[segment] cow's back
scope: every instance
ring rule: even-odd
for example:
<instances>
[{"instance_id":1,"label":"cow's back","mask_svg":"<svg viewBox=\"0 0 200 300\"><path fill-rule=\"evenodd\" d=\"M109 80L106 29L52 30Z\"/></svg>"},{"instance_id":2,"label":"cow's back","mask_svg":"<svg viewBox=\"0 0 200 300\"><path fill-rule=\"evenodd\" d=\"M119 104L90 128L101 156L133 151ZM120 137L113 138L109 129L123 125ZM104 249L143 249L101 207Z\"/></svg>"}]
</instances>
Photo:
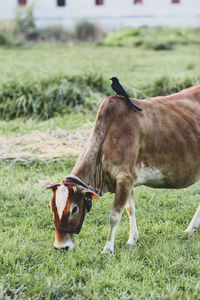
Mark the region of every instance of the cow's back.
<instances>
[{"instance_id":1,"label":"cow's back","mask_svg":"<svg viewBox=\"0 0 200 300\"><path fill-rule=\"evenodd\" d=\"M100 128L106 125L106 129L101 147L101 157L103 169L105 173L110 175L109 179L114 181L121 176L133 177L136 184L144 184L155 187L172 187L177 188L187 186L198 180L200 176L200 164L198 160L200 149L200 86L183 90L173 95L137 100L133 99L134 103L142 108L142 112L135 113L122 97L110 97L105 100L101 107L97 118L95 127L101 132Z\"/></svg>"}]
</instances>

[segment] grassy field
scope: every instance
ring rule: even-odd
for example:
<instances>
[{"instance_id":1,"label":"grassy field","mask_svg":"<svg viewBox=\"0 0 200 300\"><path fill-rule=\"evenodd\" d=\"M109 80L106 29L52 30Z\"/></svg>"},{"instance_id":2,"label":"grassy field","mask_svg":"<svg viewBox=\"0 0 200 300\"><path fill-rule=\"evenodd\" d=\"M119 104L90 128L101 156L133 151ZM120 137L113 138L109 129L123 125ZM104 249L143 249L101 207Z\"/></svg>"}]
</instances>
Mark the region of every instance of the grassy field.
<instances>
[{"instance_id":1,"label":"grassy field","mask_svg":"<svg viewBox=\"0 0 200 300\"><path fill-rule=\"evenodd\" d=\"M168 76L174 78L188 76L199 75L200 64L199 55L199 45L185 46L177 46L175 50L167 51L155 51L138 48L122 47L102 47L83 45L84 46L66 45L68 46L49 44L45 45L37 45L31 48L26 48L12 49L0 48L0 70L1 68L0 84L5 83L9 80L13 79L18 81L39 81L52 76L63 75L79 75L88 72L102 73L106 81L112 76L118 75L121 80L125 84L127 88L136 88L141 85L150 84L153 80L164 76Z\"/></svg>"},{"instance_id":2,"label":"grassy field","mask_svg":"<svg viewBox=\"0 0 200 300\"><path fill-rule=\"evenodd\" d=\"M54 232L51 212L48 206L52 193L43 189L38 183L38 179L56 183L69 174L77 158L67 156L56 161L31 161L25 165L18 162L1 160L0 165L0 279L0 299L130 299L199 299L200 291L200 271L199 267L200 253L199 231L191 236L183 232L189 223L199 203L199 183L187 189L175 190L158 190L142 187L135 188L138 228L141 240L135 248L126 248L125 243L128 238L128 217L124 213L116 235L115 257L101 255L109 230L109 213L112 206L113 195L107 194L94 202L92 210L87 216L80 233L76 238L76 249L71 252L62 253L53 249ZM70 46L56 46L51 44L17 49L0 48L0 94L2 86L12 80L24 83L37 82L57 76L84 76L85 72L100 73L106 80L114 75L119 77L124 86L134 95L141 86L149 85L165 75L173 80L192 77L198 79L200 71L199 45L179 46L169 51L156 51L124 47ZM43 132L60 128L70 130L83 126L88 120L93 122L96 115L73 113L69 115L58 116L45 121L34 119L16 119L9 121L0 121L0 136L20 136L38 130ZM103 100L104 94L95 94L97 104Z\"/></svg>"},{"instance_id":3,"label":"grassy field","mask_svg":"<svg viewBox=\"0 0 200 300\"><path fill-rule=\"evenodd\" d=\"M51 195L51 191L46 191L37 183L38 179L48 179L54 182L59 182L62 177L70 172L76 160L71 158L67 158L54 163L47 163L33 162L25 166L5 162L1 162L0 214L1 212L0 259L1 288L0 298L7 299L143 299L198 299L200 291L199 275L200 277L199 262L200 256L199 251L200 243L198 233L190 237L183 233L191 218L199 202L199 186L196 185L188 189L180 190L155 190L142 187L136 189L135 195L137 210L137 219L141 241L132 249L127 249L125 243L128 237L128 218L124 212L116 237L116 256L101 256L109 229L109 212L111 208L113 196L107 195L95 201L92 210L87 216L81 232L76 238L77 244L75 251L65 253L61 253L53 249L54 232L51 213L48 205Z\"/></svg>"}]
</instances>

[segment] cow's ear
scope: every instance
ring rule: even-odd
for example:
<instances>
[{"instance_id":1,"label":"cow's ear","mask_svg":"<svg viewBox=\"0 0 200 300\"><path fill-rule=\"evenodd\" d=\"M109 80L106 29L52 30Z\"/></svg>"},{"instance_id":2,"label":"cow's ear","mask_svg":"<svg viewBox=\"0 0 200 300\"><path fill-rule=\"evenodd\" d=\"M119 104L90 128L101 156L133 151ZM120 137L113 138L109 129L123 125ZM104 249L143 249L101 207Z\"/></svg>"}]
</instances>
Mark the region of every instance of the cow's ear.
<instances>
[{"instance_id":1,"label":"cow's ear","mask_svg":"<svg viewBox=\"0 0 200 300\"><path fill-rule=\"evenodd\" d=\"M46 189L52 189L52 191L57 189L58 186L60 186L60 184L52 184L46 181L38 180L38 184L39 183Z\"/></svg>"},{"instance_id":2,"label":"cow's ear","mask_svg":"<svg viewBox=\"0 0 200 300\"><path fill-rule=\"evenodd\" d=\"M59 185L60 187L60 184L49 184L51 185L47 185L46 188L47 189L52 189L50 190L55 191L56 190Z\"/></svg>"},{"instance_id":3,"label":"cow's ear","mask_svg":"<svg viewBox=\"0 0 200 300\"><path fill-rule=\"evenodd\" d=\"M42 180L38 180L38 183L45 188L47 188L47 186L51 185L50 182L49 182Z\"/></svg>"},{"instance_id":4,"label":"cow's ear","mask_svg":"<svg viewBox=\"0 0 200 300\"><path fill-rule=\"evenodd\" d=\"M100 197L98 196L100 195L98 195L94 192L89 189L84 189L82 193L83 193L85 197L90 198L88 199L93 200Z\"/></svg>"}]
</instances>

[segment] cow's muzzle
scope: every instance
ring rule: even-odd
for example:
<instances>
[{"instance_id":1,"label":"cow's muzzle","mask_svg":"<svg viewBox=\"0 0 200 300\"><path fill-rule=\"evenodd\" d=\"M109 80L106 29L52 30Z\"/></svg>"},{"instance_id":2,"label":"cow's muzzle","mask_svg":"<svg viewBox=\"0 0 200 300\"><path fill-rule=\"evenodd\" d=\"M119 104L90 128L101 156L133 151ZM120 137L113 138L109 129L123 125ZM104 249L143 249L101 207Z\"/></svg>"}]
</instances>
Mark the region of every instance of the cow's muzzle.
<instances>
[{"instance_id":1,"label":"cow's muzzle","mask_svg":"<svg viewBox=\"0 0 200 300\"><path fill-rule=\"evenodd\" d=\"M55 239L54 244L54 248L57 250L73 250L75 247L75 240L73 236L69 237L68 234L63 241L63 238L62 241L57 241L59 240Z\"/></svg>"}]
</instances>

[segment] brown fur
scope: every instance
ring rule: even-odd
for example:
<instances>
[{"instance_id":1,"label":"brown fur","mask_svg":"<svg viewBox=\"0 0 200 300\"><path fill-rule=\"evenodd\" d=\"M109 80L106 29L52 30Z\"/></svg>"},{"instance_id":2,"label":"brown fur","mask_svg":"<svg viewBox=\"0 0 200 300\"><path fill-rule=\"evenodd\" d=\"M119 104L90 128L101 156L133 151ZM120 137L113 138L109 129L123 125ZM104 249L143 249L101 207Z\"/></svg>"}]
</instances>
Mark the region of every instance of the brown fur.
<instances>
[{"instance_id":1,"label":"brown fur","mask_svg":"<svg viewBox=\"0 0 200 300\"><path fill-rule=\"evenodd\" d=\"M114 96L106 98L100 107L97 116L92 138L89 147L82 157L75 166L72 173L89 184L99 188L104 192L116 192L114 205L119 206L119 210L124 206L127 200L127 196L132 188L137 177L135 170L136 165L142 163L147 167L160 170L164 177L164 181L162 185L156 187L169 188L178 188L185 187L192 184L197 181L200 176L200 165L198 161L198 157L200 152L200 86L195 86L172 95L161 97L149 98L142 100L131 99L134 103L142 108L142 112L136 113L128 106L123 97Z\"/></svg>"},{"instance_id":2,"label":"brown fur","mask_svg":"<svg viewBox=\"0 0 200 300\"><path fill-rule=\"evenodd\" d=\"M162 187L167 187L178 188L187 186L195 182L200 174L200 166L197 161L200 148L200 86L190 88L169 96L163 97L149 98L142 100L133 100L136 105L140 105L143 110L140 114L132 111L122 97L115 96L106 98L100 108L97 117L92 138L89 146L87 150L75 166L72 173L89 184L107 191L114 192L118 180L122 181L126 184L127 177L131 180L133 184L136 179L135 168L136 164L143 163L146 167L157 168L163 173L165 179ZM109 186L108 179L112 182L112 187L105 188ZM99 168L102 175L98 174Z\"/></svg>"}]
</instances>

